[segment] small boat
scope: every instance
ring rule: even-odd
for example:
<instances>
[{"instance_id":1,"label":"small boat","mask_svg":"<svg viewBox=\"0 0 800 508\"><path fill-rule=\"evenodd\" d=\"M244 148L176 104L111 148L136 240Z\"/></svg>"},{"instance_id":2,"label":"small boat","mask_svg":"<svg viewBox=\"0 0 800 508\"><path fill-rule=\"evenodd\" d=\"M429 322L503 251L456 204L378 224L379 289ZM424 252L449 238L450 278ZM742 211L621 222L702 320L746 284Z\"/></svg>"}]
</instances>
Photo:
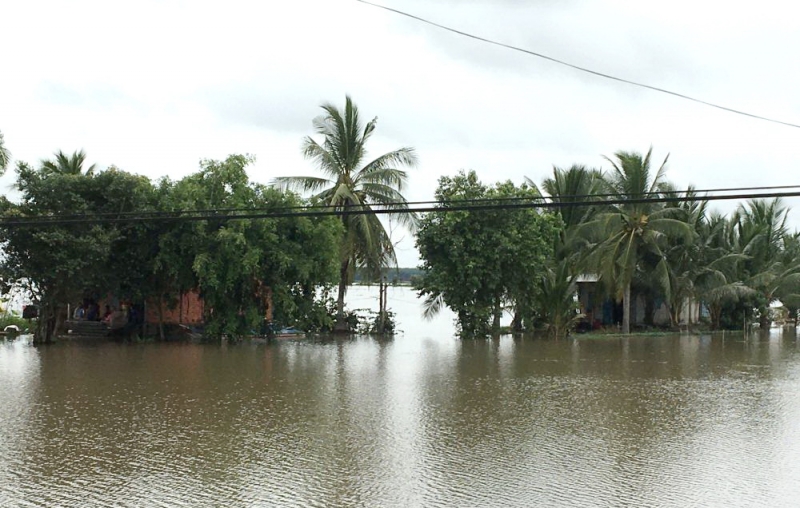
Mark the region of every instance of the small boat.
<instances>
[{"instance_id":1,"label":"small boat","mask_svg":"<svg viewBox=\"0 0 800 508\"><path fill-rule=\"evenodd\" d=\"M293 327L287 327L276 330L272 338L281 339L296 339L305 337L305 332L297 329Z\"/></svg>"}]
</instances>

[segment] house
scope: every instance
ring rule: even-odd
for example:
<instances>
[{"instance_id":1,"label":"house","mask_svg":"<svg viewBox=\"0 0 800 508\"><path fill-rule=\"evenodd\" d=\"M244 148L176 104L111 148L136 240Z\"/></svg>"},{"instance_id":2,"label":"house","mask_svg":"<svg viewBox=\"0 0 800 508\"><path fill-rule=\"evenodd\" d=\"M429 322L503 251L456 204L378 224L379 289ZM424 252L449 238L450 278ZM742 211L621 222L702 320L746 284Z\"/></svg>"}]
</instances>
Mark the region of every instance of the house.
<instances>
[{"instance_id":1,"label":"house","mask_svg":"<svg viewBox=\"0 0 800 508\"><path fill-rule=\"evenodd\" d=\"M70 305L66 306L67 318L65 322L66 330L76 330L80 329L81 333L91 331L93 335L101 335L110 329L143 330L145 335L155 335L159 333L159 325L178 326L193 328L202 328L209 311L213 313L213 309L208 309L199 291L192 289L181 293L172 298L148 298L144 303L121 299L110 293L103 297L96 296L84 299L82 308L90 307L94 309L91 317L74 317ZM264 317L268 323L273 319L272 289L265 285L259 284L255 295L263 302L265 310ZM112 319L100 321L107 311L111 311Z\"/></svg>"},{"instance_id":2,"label":"house","mask_svg":"<svg viewBox=\"0 0 800 508\"><path fill-rule=\"evenodd\" d=\"M593 328L616 325L622 323L623 311L623 305L607 294L600 284L599 277L593 274L584 274L577 277L577 299L580 311ZM648 305L645 294L633 292L631 306L631 325L643 325L647 322L646 315ZM701 306L699 302L687 298L682 304L680 325L684 325L698 322L701 312ZM669 308L661 297L652 302L653 316L652 323L657 326L667 326L671 324Z\"/></svg>"}]
</instances>

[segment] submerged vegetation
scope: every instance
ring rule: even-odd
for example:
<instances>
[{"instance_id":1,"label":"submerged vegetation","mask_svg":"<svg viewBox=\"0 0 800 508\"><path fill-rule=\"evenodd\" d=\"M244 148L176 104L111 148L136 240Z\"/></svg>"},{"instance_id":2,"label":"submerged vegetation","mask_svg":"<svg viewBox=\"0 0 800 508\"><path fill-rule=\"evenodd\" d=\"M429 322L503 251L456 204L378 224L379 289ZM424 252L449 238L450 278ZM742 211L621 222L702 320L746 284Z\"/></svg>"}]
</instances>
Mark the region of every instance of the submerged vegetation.
<instances>
[{"instance_id":1,"label":"submerged vegetation","mask_svg":"<svg viewBox=\"0 0 800 508\"><path fill-rule=\"evenodd\" d=\"M17 203L0 197L0 248L0 281L8 291L12 286L24 290L38 307L35 340L48 343L62 330L68 306L91 296L113 295L130 302L155 302L159 336L164 337L164 309L176 307L182 294L193 291L203 300L204 335L214 339L259 333L278 322L311 332L338 331L393 334L396 320L386 304L384 286L399 274L392 236L378 214L384 211L415 234L421 262L412 279L429 316L446 305L455 312L460 336L471 337L500 333L502 314L512 314L511 331L536 331L554 338L606 324L623 333L655 326L657 313L662 327L695 326L741 329L745 322L767 327L774 318L795 322L800 302L800 234L787 229L788 210L779 199L747 201L728 217L710 210L705 197L692 189L681 191L666 179L666 159L655 169L651 149L645 154L621 151L608 158L609 171L577 165L555 169L544 181L482 183L473 170L439 178L434 209L419 217L406 209L407 169L418 163L413 148L399 148L367 162L366 145L376 127L376 119L364 123L349 96L342 110L328 103L313 124L319 139L305 138L302 151L324 177L276 177L269 186L253 182L246 173L253 157L233 154L224 160L201 160L199 171L176 181L166 177L154 182L112 166L104 169L88 164L85 152L61 153L36 165L16 162ZM357 274L364 281L378 281L382 287L380 312L365 316L345 308L346 289ZM11 156L0 133L0 171L9 167ZM329 214L286 213L311 207ZM262 217L240 215L258 211Z\"/></svg>"},{"instance_id":2,"label":"submerged vegetation","mask_svg":"<svg viewBox=\"0 0 800 508\"><path fill-rule=\"evenodd\" d=\"M205 302L205 334L210 337L240 336L262 328L269 294L275 307L274 319L311 326L321 317L314 311L320 304L317 288L331 283L335 278L337 257L330 247L341 235L341 225L335 218L290 216L266 220L224 218L220 211L220 220L179 220L186 210L283 209L305 203L298 196L250 182L245 171L252 158L235 154L222 161L201 161L200 171L175 182L166 178L156 182L112 168L92 173L53 172L18 163L16 184L22 195L20 203L3 202L5 216L21 220L29 216L41 221L34 226L20 224L0 226L0 237L5 255L0 265L4 282L23 287L40 309L36 339L50 342L62 327L68 303L79 302L88 296L112 294L123 300L175 303L182 292L196 290ZM40 223L45 216L54 218L51 223Z\"/></svg>"},{"instance_id":3,"label":"submerged vegetation","mask_svg":"<svg viewBox=\"0 0 800 508\"><path fill-rule=\"evenodd\" d=\"M436 195L438 211L425 215L416 241L423 263L423 273L416 285L430 315L445 305L454 310L462 337L500 333L499 314L505 309L513 314L512 328L516 331L539 331L558 339L578 327L587 330L604 324L624 334L633 329L633 306L638 302L637 329L653 329L657 312L662 314L662 328L703 326L708 329L741 329L749 323L757 323L764 330L775 317L795 325L800 304L800 234L789 232L786 223L788 210L779 199L747 201L728 218L709 210L708 202L694 190L680 191L666 179L666 160L653 172L650 151L646 153L618 152L608 160L613 168L608 172L576 165L568 169L554 168L552 177L545 179L541 187L552 208L474 209L448 212L448 208L460 202L489 203L504 189L504 197L536 197L538 190L531 180L520 189L507 182L492 188L479 182L474 172L440 179ZM588 313L593 298L612 310L620 306L619 318L604 316L606 323ZM591 288L581 293L578 288L581 276Z\"/></svg>"},{"instance_id":4,"label":"submerged vegetation","mask_svg":"<svg viewBox=\"0 0 800 508\"><path fill-rule=\"evenodd\" d=\"M338 249L340 257L336 319L337 330L347 330L344 306L347 286L353 283L356 271L360 267L369 275L379 276L385 267L397 264L393 244L384 226L371 208L377 205L386 210L400 210L408 208L402 192L407 182L407 174L401 167L415 167L417 160L414 148L405 147L384 154L366 163L366 144L377 127L377 117L363 125L358 109L347 96L343 111L331 104L323 104L324 115L314 120L315 132L322 136L322 144L308 136L303 142L303 155L311 160L325 177L278 177L273 183L284 188L314 192L313 201L323 203L340 212L363 212L352 214L340 214L343 231ZM395 214L402 224L413 229L417 216L412 213Z\"/></svg>"}]
</instances>

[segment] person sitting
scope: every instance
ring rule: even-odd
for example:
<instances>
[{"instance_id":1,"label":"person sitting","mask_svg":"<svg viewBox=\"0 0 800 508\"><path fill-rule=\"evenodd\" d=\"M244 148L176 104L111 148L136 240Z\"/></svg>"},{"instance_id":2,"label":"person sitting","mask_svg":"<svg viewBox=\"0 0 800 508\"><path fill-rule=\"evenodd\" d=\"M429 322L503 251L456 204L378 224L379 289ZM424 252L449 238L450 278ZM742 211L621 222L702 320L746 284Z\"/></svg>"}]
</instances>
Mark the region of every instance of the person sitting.
<instances>
[{"instance_id":1,"label":"person sitting","mask_svg":"<svg viewBox=\"0 0 800 508\"><path fill-rule=\"evenodd\" d=\"M98 319L99 309L98 304L93 301L89 303L85 316L88 321L95 321Z\"/></svg>"},{"instance_id":2,"label":"person sitting","mask_svg":"<svg viewBox=\"0 0 800 508\"><path fill-rule=\"evenodd\" d=\"M85 311L84 304L80 306L76 307L74 312L73 315L73 319L79 321L84 319L85 315Z\"/></svg>"},{"instance_id":3,"label":"person sitting","mask_svg":"<svg viewBox=\"0 0 800 508\"><path fill-rule=\"evenodd\" d=\"M112 320L114 315L114 311L107 305L106 307L106 311L101 321L105 324L109 326L110 326Z\"/></svg>"},{"instance_id":4,"label":"person sitting","mask_svg":"<svg viewBox=\"0 0 800 508\"><path fill-rule=\"evenodd\" d=\"M123 309L117 310L113 310L103 321L107 326L111 330L115 330L124 327L127 323L128 319L126 307L121 308Z\"/></svg>"}]
</instances>

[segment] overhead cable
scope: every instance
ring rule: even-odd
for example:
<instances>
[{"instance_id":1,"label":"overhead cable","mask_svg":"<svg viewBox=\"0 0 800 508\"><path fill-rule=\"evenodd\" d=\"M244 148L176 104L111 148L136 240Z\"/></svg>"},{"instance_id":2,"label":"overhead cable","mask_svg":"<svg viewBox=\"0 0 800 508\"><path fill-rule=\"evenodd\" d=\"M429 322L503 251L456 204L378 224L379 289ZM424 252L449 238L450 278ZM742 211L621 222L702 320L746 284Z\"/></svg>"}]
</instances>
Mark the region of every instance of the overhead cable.
<instances>
[{"instance_id":1,"label":"overhead cable","mask_svg":"<svg viewBox=\"0 0 800 508\"><path fill-rule=\"evenodd\" d=\"M740 115L762 120L795 128L800 128L800 125L763 116L724 106L651 85L622 78L580 66L536 52L472 34L443 25L403 11L370 2L366 0L355 0L358 2L388 11L468 38L520 52L543 59L590 74L611 80L624 83L662 93Z\"/></svg>"},{"instance_id":2,"label":"overhead cable","mask_svg":"<svg viewBox=\"0 0 800 508\"><path fill-rule=\"evenodd\" d=\"M594 200L594 204L603 203L605 199L619 197L620 193L595 193L552 196L548 195L534 196L506 196L486 198L473 198L446 200L397 201L380 204L370 204L371 207L391 208L398 207L405 209L413 206L426 205L447 205L455 203L460 205L507 202L527 202L537 200L549 200L553 202L571 202L583 200ZM206 214L216 216L222 214L264 212L282 212L295 211L330 210L332 206L325 204L255 207L214 208L165 210L149 210L118 212L98 212L90 215L95 218L122 218L130 216L157 218L163 216L170 217L183 214ZM800 185L781 185L779 186L756 186L723 188L664 190L640 193L637 197L677 195L686 195L688 200L702 200L710 192L746 192L800 189ZM88 214L60 214L52 216L60 219L83 218ZM356 204L335 205L338 210L358 209L364 206Z\"/></svg>"},{"instance_id":3,"label":"overhead cable","mask_svg":"<svg viewBox=\"0 0 800 508\"><path fill-rule=\"evenodd\" d=\"M359 208L340 210L328 208L304 211L258 212L235 214L228 213L224 214L209 213L188 215L170 214L155 217L150 216L100 217L89 215L79 218L64 219L57 216L45 217L40 216L27 218L16 216L0 218L0 227L50 226L55 225L157 222L219 221L287 218L292 217L315 217L365 215L394 215L408 213L414 213L474 211L526 209L554 209L572 206L623 205L653 203L674 203L690 201L696 201L698 197L674 196L660 196L647 198L561 201L555 202L547 202L535 199L521 203L506 203L464 204L456 200L433 206L413 206L402 208L382 208L366 205ZM702 200L708 201L800 197L800 191L788 192L753 193L703 196Z\"/></svg>"}]
</instances>

